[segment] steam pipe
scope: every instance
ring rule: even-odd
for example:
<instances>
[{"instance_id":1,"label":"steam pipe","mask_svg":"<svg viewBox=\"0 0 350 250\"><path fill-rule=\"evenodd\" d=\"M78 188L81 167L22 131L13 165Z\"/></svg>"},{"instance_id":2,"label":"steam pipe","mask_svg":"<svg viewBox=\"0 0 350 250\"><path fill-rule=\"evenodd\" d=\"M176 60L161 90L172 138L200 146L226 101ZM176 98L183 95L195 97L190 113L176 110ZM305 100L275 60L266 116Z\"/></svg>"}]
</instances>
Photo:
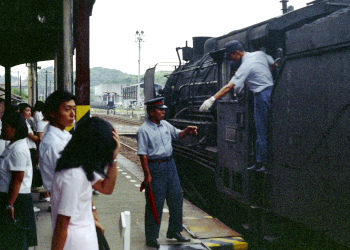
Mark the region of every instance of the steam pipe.
<instances>
[{"instance_id":1,"label":"steam pipe","mask_svg":"<svg viewBox=\"0 0 350 250\"><path fill-rule=\"evenodd\" d=\"M282 4L282 10L283 14L287 13L288 11L288 9L287 4L288 0L282 0L280 1Z\"/></svg>"},{"instance_id":2,"label":"steam pipe","mask_svg":"<svg viewBox=\"0 0 350 250\"><path fill-rule=\"evenodd\" d=\"M177 47L176 50L179 61L179 68L181 65L181 59L179 54L179 50L183 48L180 47Z\"/></svg>"}]
</instances>

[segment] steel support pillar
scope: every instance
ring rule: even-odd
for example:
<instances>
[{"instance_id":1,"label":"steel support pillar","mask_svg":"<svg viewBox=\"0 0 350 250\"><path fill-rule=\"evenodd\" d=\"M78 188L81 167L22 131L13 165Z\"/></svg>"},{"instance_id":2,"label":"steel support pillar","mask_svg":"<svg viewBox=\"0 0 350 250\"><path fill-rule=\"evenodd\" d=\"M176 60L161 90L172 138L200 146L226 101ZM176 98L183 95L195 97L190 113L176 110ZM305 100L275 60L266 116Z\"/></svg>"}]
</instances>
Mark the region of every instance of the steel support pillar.
<instances>
[{"instance_id":1,"label":"steel support pillar","mask_svg":"<svg viewBox=\"0 0 350 250\"><path fill-rule=\"evenodd\" d=\"M34 106L36 102L38 99L38 80L37 67L37 63L29 63L27 64L28 70L28 103L33 106Z\"/></svg>"},{"instance_id":2,"label":"steel support pillar","mask_svg":"<svg viewBox=\"0 0 350 250\"><path fill-rule=\"evenodd\" d=\"M32 104L33 100L33 87L35 83L34 79L34 75L32 63L27 63L28 73L28 87L27 91L28 91L28 102L30 105L34 105Z\"/></svg>"},{"instance_id":3,"label":"steel support pillar","mask_svg":"<svg viewBox=\"0 0 350 250\"><path fill-rule=\"evenodd\" d=\"M5 111L6 109L6 108L11 106L11 67L7 66L5 68Z\"/></svg>"},{"instance_id":4,"label":"steel support pillar","mask_svg":"<svg viewBox=\"0 0 350 250\"><path fill-rule=\"evenodd\" d=\"M75 14L76 34L76 81L75 92L77 103L76 120L77 124L86 118L90 117L90 58L89 51L90 47L89 40L89 26L90 9L89 0L78 0L78 4L77 9Z\"/></svg>"},{"instance_id":5,"label":"steel support pillar","mask_svg":"<svg viewBox=\"0 0 350 250\"><path fill-rule=\"evenodd\" d=\"M90 46L89 41L89 18L91 13L89 13L89 4L88 0L78 0L78 6L76 16L76 91L77 101L78 105L90 105L90 75L89 50Z\"/></svg>"},{"instance_id":6,"label":"steel support pillar","mask_svg":"<svg viewBox=\"0 0 350 250\"><path fill-rule=\"evenodd\" d=\"M64 89L72 93L73 93L73 33L73 0L63 0L63 32L61 35L61 41L59 44L57 55L57 89Z\"/></svg>"}]
</instances>

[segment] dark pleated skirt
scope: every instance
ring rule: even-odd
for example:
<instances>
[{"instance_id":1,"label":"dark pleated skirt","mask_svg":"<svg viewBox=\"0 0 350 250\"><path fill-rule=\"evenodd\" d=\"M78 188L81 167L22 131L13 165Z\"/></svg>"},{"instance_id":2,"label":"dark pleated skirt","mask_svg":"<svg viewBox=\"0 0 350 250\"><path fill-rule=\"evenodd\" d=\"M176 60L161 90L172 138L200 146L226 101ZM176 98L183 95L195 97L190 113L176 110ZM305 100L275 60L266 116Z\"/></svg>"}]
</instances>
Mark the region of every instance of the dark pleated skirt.
<instances>
[{"instance_id":1,"label":"dark pleated skirt","mask_svg":"<svg viewBox=\"0 0 350 250\"><path fill-rule=\"evenodd\" d=\"M33 202L31 193L25 194L19 194L14 205L15 215L17 222L15 227L11 224L8 228L4 228L5 225L10 225L8 221L8 212L5 208L8 203L8 193L0 193L0 212L1 210L0 219L2 229L0 231L0 240L6 242L6 244L14 240L13 244L16 245L21 239L21 229L25 230L25 245L28 247L37 245L37 235L35 217L33 207ZM13 239L14 232L9 232L10 229L13 230L17 227L19 228L17 238Z\"/></svg>"},{"instance_id":2,"label":"dark pleated skirt","mask_svg":"<svg viewBox=\"0 0 350 250\"><path fill-rule=\"evenodd\" d=\"M32 162L33 172L32 187L41 187L43 184L41 173L38 167L38 158L37 151L35 148L31 148L30 150L31 156L31 160Z\"/></svg>"}]
</instances>

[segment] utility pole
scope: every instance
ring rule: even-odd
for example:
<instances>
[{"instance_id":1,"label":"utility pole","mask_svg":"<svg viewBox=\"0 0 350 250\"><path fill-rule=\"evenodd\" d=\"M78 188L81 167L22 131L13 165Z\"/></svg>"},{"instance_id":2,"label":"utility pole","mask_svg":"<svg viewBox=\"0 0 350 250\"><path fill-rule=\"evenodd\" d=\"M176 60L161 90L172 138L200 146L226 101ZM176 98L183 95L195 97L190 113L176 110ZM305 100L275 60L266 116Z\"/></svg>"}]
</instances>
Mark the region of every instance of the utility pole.
<instances>
[{"instance_id":1,"label":"utility pole","mask_svg":"<svg viewBox=\"0 0 350 250\"><path fill-rule=\"evenodd\" d=\"M54 73L52 72L48 72L47 70L44 72L45 76L45 91L44 96L46 101L46 97L47 98L49 94L47 93L51 93L51 87L49 91L48 89L48 74ZM51 84L51 81L50 82Z\"/></svg>"},{"instance_id":2,"label":"utility pole","mask_svg":"<svg viewBox=\"0 0 350 250\"><path fill-rule=\"evenodd\" d=\"M139 107L141 106L140 93L141 84L140 81L140 61L141 43L145 41L143 40L142 36L144 36L144 31L141 30L141 32L137 31L136 32L135 37L135 41L138 45L138 52L139 50L138 59L138 78L137 95L137 106Z\"/></svg>"},{"instance_id":3,"label":"utility pole","mask_svg":"<svg viewBox=\"0 0 350 250\"><path fill-rule=\"evenodd\" d=\"M46 78L45 83L45 102L48 96L47 93L48 93L47 84L47 82L48 78L47 80L48 74L47 76L48 73L46 69L46 75L45 80Z\"/></svg>"}]
</instances>

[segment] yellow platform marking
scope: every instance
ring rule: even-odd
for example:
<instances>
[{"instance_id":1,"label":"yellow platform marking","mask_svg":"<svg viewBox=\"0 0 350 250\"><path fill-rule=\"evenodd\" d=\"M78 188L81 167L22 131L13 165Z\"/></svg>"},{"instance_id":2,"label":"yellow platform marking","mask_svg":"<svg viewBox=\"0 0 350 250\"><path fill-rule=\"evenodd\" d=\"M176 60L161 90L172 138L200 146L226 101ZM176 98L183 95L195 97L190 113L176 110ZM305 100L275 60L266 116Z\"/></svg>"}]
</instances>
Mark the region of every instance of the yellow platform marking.
<instances>
[{"instance_id":1,"label":"yellow platform marking","mask_svg":"<svg viewBox=\"0 0 350 250\"><path fill-rule=\"evenodd\" d=\"M189 217L187 216L182 218L187 219L194 219L192 220L207 218L214 218L212 216L208 216L196 217Z\"/></svg>"},{"instance_id":2,"label":"yellow platform marking","mask_svg":"<svg viewBox=\"0 0 350 250\"><path fill-rule=\"evenodd\" d=\"M77 105L76 108L76 122L77 122L90 111L90 105Z\"/></svg>"},{"instance_id":3,"label":"yellow platform marking","mask_svg":"<svg viewBox=\"0 0 350 250\"><path fill-rule=\"evenodd\" d=\"M82 117L84 117L90 110L90 105L77 105L76 108L76 116L75 121L76 123L80 121ZM74 127L74 125L66 128L67 131L71 131Z\"/></svg>"},{"instance_id":4,"label":"yellow platform marking","mask_svg":"<svg viewBox=\"0 0 350 250\"><path fill-rule=\"evenodd\" d=\"M248 243L244 241L245 240L241 237L233 237L229 238L216 238L202 239L201 241L206 245L213 250L218 250L222 247L225 247L226 250L228 246L232 245L232 250L247 250L248 248Z\"/></svg>"},{"instance_id":5,"label":"yellow platform marking","mask_svg":"<svg viewBox=\"0 0 350 250\"><path fill-rule=\"evenodd\" d=\"M213 229L209 227L195 226L190 226L187 228L191 231L196 232L198 233L199 232L207 232L212 230Z\"/></svg>"}]
</instances>

